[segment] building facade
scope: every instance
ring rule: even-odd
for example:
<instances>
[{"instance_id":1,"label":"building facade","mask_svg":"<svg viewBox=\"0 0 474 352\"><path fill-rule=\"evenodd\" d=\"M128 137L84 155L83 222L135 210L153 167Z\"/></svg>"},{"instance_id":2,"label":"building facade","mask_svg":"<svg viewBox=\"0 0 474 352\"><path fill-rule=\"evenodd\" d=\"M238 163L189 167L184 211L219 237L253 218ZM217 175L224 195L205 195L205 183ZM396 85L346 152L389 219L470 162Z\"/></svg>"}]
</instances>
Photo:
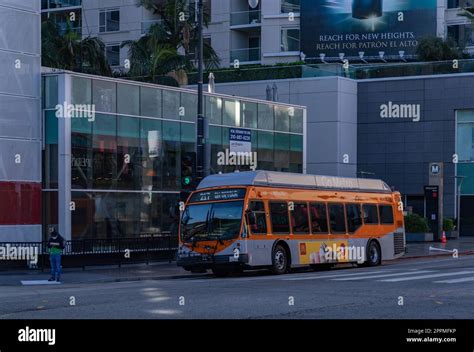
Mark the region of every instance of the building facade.
<instances>
[{"instance_id":1,"label":"building facade","mask_svg":"<svg viewBox=\"0 0 474 352\"><path fill-rule=\"evenodd\" d=\"M210 23L204 32L205 40L210 43L220 58L222 68L236 65L260 64L267 65L299 61L306 57L315 59L311 53L304 52L302 40L311 40L315 33L304 23L311 23L315 21L311 8L315 6L342 7L351 6L351 1L345 0L334 2L323 0L317 2L310 0L260 0L256 6L252 8L247 0L210 0L205 2L210 15ZM149 30L150 26L161 21L158 16L143 8L137 6L135 0L42 0L42 19L52 18L63 28L73 12L75 20L70 24L85 36L99 36L106 43L106 54L112 67L123 70L129 53L127 47L121 48L123 42L129 40L137 40ZM465 17L459 15L459 8L473 5L471 0L426 0L430 2L431 15L425 21L431 21L433 30L429 30L427 34L444 38L453 38L470 51L474 50L473 24ZM326 59L338 60L339 53L333 54L327 53ZM421 24L416 20L418 16L414 15L415 27ZM359 58L351 56L351 62ZM190 0L191 8L195 1ZM407 30L414 30L409 25Z\"/></svg>"},{"instance_id":2,"label":"building facade","mask_svg":"<svg viewBox=\"0 0 474 352\"><path fill-rule=\"evenodd\" d=\"M0 241L37 241L41 239L41 167L42 129L40 116L41 72L41 62L40 15L40 2L35 0L29 1L0 0L0 64L1 68L0 91L0 227Z\"/></svg>"},{"instance_id":3,"label":"building facade","mask_svg":"<svg viewBox=\"0 0 474 352\"><path fill-rule=\"evenodd\" d=\"M197 95L195 91L67 72L52 72L44 75L43 113L45 124L45 141L43 191L44 226L57 225L65 238L74 240L87 238L102 239L133 237L143 237L160 234L176 234L177 217L174 212L182 191L193 187L196 140ZM305 109L299 106L205 93L205 114L209 120L209 139L211 158L211 173L249 170L253 167L260 169L301 173L305 171ZM243 131L248 133L248 156L256 159L232 160L231 153L240 151L233 148L233 136ZM60 112L62 106L71 107L69 117Z\"/></svg>"}]
</instances>

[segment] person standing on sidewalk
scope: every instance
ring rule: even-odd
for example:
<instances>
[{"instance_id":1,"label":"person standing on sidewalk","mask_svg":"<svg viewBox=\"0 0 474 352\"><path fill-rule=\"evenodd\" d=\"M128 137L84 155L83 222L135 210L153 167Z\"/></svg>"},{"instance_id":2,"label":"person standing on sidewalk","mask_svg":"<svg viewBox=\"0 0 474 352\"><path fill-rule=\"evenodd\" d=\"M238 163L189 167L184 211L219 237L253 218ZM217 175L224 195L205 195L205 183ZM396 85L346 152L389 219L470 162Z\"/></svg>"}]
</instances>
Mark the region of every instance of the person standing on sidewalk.
<instances>
[{"instance_id":1,"label":"person standing on sidewalk","mask_svg":"<svg viewBox=\"0 0 474 352\"><path fill-rule=\"evenodd\" d=\"M61 255L64 248L64 240L62 236L57 232L55 227L51 227L50 232L50 237L47 245L49 249L50 256L51 276L48 281L53 281L60 282L61 268Z\"/></svg>"}]
</instances>

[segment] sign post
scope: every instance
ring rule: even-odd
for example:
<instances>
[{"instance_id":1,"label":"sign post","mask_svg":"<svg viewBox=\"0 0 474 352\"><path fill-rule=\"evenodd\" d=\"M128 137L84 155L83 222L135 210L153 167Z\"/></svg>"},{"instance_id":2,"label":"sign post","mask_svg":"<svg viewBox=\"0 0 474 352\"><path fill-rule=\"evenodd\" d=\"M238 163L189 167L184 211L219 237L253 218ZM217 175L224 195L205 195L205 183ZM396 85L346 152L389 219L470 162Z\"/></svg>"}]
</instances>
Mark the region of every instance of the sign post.
<instances>
[{"instance_id":1,"label":"sign post","mask_svg":"<svg viewBox=\"0 0 474 352\"><path fill-rule=\"evenodd\" d=\"M444 182L444 166L443 162L433 162L429 164L429 185L438 187L438 216L437 222L438 220L437 232L435 236L434 240L440 240L443 229L443 225L444 213L443 204ZM426 193L425 198L426 200Z\"/></svg>"}]
</instances>

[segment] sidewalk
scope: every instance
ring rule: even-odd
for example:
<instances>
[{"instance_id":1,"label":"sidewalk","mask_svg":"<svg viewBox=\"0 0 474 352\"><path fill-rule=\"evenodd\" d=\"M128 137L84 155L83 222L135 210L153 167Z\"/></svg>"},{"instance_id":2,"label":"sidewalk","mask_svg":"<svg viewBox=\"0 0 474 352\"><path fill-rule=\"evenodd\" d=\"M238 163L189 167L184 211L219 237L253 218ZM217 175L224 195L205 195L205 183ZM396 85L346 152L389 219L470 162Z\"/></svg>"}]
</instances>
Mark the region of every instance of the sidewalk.
<instances>
[{"instance_id":1,"label":"sidewalk","mask_svg":"<svg viewBox=\"0 0 474 352\"><path fill-rule=\"evenodd\" d=\"M79 269L64 269L62 274L61 281L64 284L79 284L94 283L117 282L128 281L151 280L159 280L189 277L199 277L206 274L192 274L177 266L176 263L152 263L148 265L144 264L136 264L119 267L115 266L101 267L89 267L85 270ZM16 271L0 272L0 286L22 286L21 281L40 280L47 280L50 276L49 271L32 270Z\"/></svg>"},{"instance_id":2,"label":"sidewalk","mask_svg":"<svg viewBox=\"0 0 474 352\"><path fill-rule=\"evenodd\" d=\"M448 240L445 244L438 242L409 243L407 243L406 247L407 249L406 254L401 258L416 258L420 257L443 256L453 256L453 250L457 250L458 255L467 254L474 254L474 236L472 237L462 237L458 240Z\"/></svg>"},{"instance_id":3,"label":"sidewalk","mask_svg":"<svg viewBox=\"0 0 474 352\"><path fill-rule=\"evenodd\" d=\"M149 265L143 264L135 264L123 266L120 268L116 266L98 267L89 267L85 270L75 268L63 270L62 281L63 284L87 284L113 282L148 280L160 280L180 278L199 277L205 276L210 274L192 274L177 266L176 263L150 263ZM407 259L440 256L453 256L452 250L457 249L458 255L469 254L474 254L474 237L465 237L458 240L450 240L445 244L437 242L421 243L407 243L407 253L400 260ZM50 276L48 271L42 272L38 270L15 270L7 272L0 272L0 286L22 286L21 281L34 280L47 280ZM442 249L443 251L432 250L432 248Z\"/></svg>"}]
</instances>

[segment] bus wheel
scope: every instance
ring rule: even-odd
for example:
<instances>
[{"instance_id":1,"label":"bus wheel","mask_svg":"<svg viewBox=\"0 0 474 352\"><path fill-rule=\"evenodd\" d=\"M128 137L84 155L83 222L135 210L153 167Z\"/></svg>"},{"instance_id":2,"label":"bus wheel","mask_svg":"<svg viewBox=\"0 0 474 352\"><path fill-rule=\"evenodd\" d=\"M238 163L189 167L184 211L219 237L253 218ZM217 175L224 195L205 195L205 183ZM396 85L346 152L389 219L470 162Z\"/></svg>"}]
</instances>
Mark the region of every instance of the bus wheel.
<instances>
[{"instance_id":1,"label":"bus wheel","mask_svg":"<svg viewBox=\"0 0 474 352\"><path fill-rule=\"evenodd\" d=\"M274 249L272 255L272 265L271 269L272 273L278 275L286 273L288 269L288 256L286 251L281 245L277 245Z\"/></svg>"},{"instance_id":2,"label":"bus wheel","mask_svg":"<svg viewBox=\"0 0 474 352\"><path fill-rule=\"evenodd\" d=\"M219 277L227 277L229 274L230 273L228 269L220 267L214 267L213 266L212 271L214 275L214 276Z\"/></svg>"},{"instance_id":3,"label":"bus wheel","mask_svg":"<svg viewBox=\"0 0 474 352\"><path fill-rule=\"evenodd\" d=\"M366 266L377 266L381 264L381 252L380 247L376 241L371 241L369 244L367 251L367 259L365 263Z\"/></svg>"}]
</instances>

